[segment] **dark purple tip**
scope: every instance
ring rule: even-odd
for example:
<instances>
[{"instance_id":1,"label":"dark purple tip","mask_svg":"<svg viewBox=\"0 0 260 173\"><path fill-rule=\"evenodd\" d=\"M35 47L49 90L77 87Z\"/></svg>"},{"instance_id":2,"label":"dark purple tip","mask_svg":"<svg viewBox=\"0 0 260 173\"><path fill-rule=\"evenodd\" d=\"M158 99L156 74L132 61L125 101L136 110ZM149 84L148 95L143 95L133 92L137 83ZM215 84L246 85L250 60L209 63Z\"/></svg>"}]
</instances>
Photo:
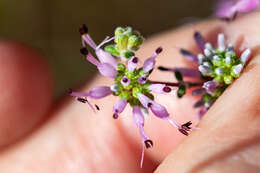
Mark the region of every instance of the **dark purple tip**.
<instances>
[{"instance_id":1,"label":"dark purple tip","mask_svg":"<svg viewBox=\"0 0 260 173\"><path fill-rule=\"evenodd\" d=\"M152 103L148 103L147 106L147 107L151 107L152 105Z\"/></svg>"},{"instance_id":2,"label":"dark purple tip","mask_svg":"<svg viewBox=\"0 0 260 173\"><path fill-rule=\"evenodd\" d=\"M194 38L196 42L198 47L203 51L205 48L205 43L206 43L203 37L200 33L201 32L195 32L194 34Z\"/></svg>"},{"instance_id":3,"label":"dark purple tip","mask_svg":"<svg viewBox=\"0 0 260 173\"><path fill-rule=\"evenodd\" d=\"M113 116L114 119L117 119L118 118L118 114L116 113L114 113Z\"/></svg>"},{"instance_id":4,"label":"dark purple tip","mask_svg":"<svg viewBox=\"0 0 260 173\"><path fill-rule=\"evenodd\" d=\"M84 47L80 49L80 53L84 55L85 57L88 53L88 51L86 47Z\"/></svg>"},{"instance_id":5,"label":"dark purple tip","mask_svg":"<svg viewBox=\"0 0 260 173\"><path fill-rule=\"evenodd\" d=\"M181 128L177 130L181 131L180 132L186 136L190 135L189 134L187 131Z\"/></svg>"},{"instance_id":6,"label":"dark purple tip","mask_svg":"<svg viewBox=\"0 0 260 173\"><path fill-rule=\"evenodd\" d=\"M99 106L95 104L95 105L96 108L99 112L100 108Z\"/></svg>"},{"instance_id":7,"label":"dark purple tip","mask_svg":"<svg viewBox=\"0 0 260 173\"><path fill-rule=\"evenodd\" d=\"M192 55L191 52L187 51L189 50L184 49L180 49L180 53L185 56L191 56Z\"/></svg>"},{"instance_id":8,"label":"dark purple tip","mask_svg":"<svg viewBox=\"0 0 260 173\"><path fill-rule=\"evenodd\" d=\"M127 78L123 78L122 82L123 81L125 83L129 82L128 81L128 79Z\"/></svg>"},{"instance_id":9,"label":"dark purple tip","mask_svg":"<svg viewBox=\"0 0 260 173\"><path fill-rule=\"evenodd\" d=\"M192 107L196 108L200 107L204 105L204 101L202 100L198 101L194 104L194 106Z\"/></svg>"},{"instance_id":10,"label":"dark purple tip","mask_svg":"<svg viewBox=\"0 0 260 173\"><path fill-rule=\"evenodd\" d=\"M188 131L192 128L190 127L192 124L192 122L190 121L184 124L182 124L181 128L182 126L182 130L183 129L187 131Z\"/></svg>"},{"instance_id":11,"label":"dark purple tip","mask_svg":"<svg viewBox=\"0 0 260 173\"><path fill-rule=\"evenodd\" d=\"M68 94L72 94L73 90L70 88L67 90Z\"/></svg>"},{"instance_id":12,"label":"dark purple tip","mask_svg":"<svg viewBox=\"0 0 260 173\"><path fill-rule=\"evenodd\" d=\"M83 23L82 27L80 27L79 31L81 35L83 35L87 33L88 33L88 27L84 24Z\"/></svg>"},{"instance_id":13,"label":"dark purple tip","mask_svg":"<svg viewBox=\"0 0 260 173\"><path fill-rule=\"evenodd\" d=\"M163 88L163 91L167 93L171 92L172 89L169 87L167 86Z\"/></svg>"},{"instance_id":14,"label":"dark purple tip","mask_svg":"<svg viewBox=\"0 0 260 173\"><path fill-rule=\"evenodd\" d=\"M146 140L145 142L144 140L145 146L147 149L153 146L153 144L152 140Z\"/></svg>"},{"instance_id":15,"label":"dark purple tip","mask_svg":"<svg viewBox=\"0 0 260 173\"><path fill-rule=\"evenodd\" d=\"M77 98L78 101L82 103L86 103L87 100L83 98Z\"/></svg>"},{"instance_id":16,"label":"dark purple tip","mask_svg":"<svg viewBox=\"0 0 260 173\"><path fill-rule=\"evenodd\" d=\"M159 65L158 70L165 71L170 71L170 69L162 66L160 66Z\"/></svg>"},{"instance_id":17,"label":"dark purple tip","mask_svg":"<svg viewBox=\"0 0 260 173\"><path fill-rule=\"evenodd\" d=\"M157 48L155 52L158 54L160 54L162 51L163 50L162 47L158 47L160 48Z\"/></svg>"},{"instance_id":18,"label":"dark purple tip","mask_svg":"<svg viewBox=\"0 0 260 173\"><path fill-rule=\"evenodd\" d=\"M136 64L137 62L138 64L138 58L136 57L134 57L132 61L132 62Z\"/></svg>"}]
</instances>

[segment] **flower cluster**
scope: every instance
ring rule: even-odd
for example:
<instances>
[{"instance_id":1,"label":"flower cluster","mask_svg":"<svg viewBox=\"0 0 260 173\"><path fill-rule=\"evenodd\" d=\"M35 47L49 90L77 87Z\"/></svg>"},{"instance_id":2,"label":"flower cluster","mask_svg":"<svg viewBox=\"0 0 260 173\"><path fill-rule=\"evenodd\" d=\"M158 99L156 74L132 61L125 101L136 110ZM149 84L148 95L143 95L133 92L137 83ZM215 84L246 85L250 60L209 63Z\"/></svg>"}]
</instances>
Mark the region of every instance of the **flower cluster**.
<instances>
[{"instance_id":1,"label":"flower cluster","mask_svg":"<svg viewBox=\"0 0 260 173\"><path fill-rule=\"evenodd\" d=\"M227 21L230 21L235 19L238 13L245 13L250 12L254 10L259 7L260 3L259 0L221 0L217 7L217 9L215 15L218 17Z\"/></svg>"},{"instance_id":2,"label":"flower cluster","mask_svg":"<svg viewBox=\"0 0 260 173\"><path fill-rule=\"evenodd\" d=\"M239 58L236 53L232 44L226 45L225 38L223 33L218 34L218 46L215 50L211 44L211 43L206 42L202 36L199 32L195 32L194 37L196 43L202 53L196 55L187 50L183 49L180 50L180 53L189 60L198 65L198 70L189 69L181 68L173 68L159 67L160 70L169 71L174 71L175 73L179 70L181 76L196 77L202 77L205 81L201 87L192 91L192 95L196 96L201 95L201 99L196 103L195 103L194 107L201 107L198 116L199 120L211 106L224 91L235 79L239 77L243 69L251 54L251 50L249 49L244 50ZM178 80L182 78L175 75Z\"/></svg>"},{"instance_id":3,"label":"flower cluster","mask_svg":"<svg viewBox=\"0 0 260 173\"><path fill-rule=\"evenodd\" d=\"M188 136L188 133L191 129L191 122L186 123L181 125L172 119L165 107L155 101L153 93L165 94L172 91L171 87L166 84L149 80L149 77L155 66L157 56L164 50L161 47L157 48L153 54L147 59L143 63L142 67L138 68L139 60L138 58L134 56L134 52L129 58L127 51L133 51L137 50L141 43L141 36L136 33L138 32L132 32L131 27L124 28L118 27L115 32L115 37L107 38L97 46L88 33L88 28L84 25L79 29L82 37L82 45L83 47L80 51L90 63L96 66L100 73L104 76L113 79L114 83L110 86L102 86L96 87L87 92L77 92L70 90L71 95L77 98L77 100L83 103L88 103L91 108L95 111L95 107L89 102L89 98L96 99L100 99L109 95L113 95L119 97L118 102L113 107L113 118L117 119L120 113L122 113L127 105L128 104L133 108L133 118L135 123L139 130L143 144L141 164L142 165L144 153L144 147L149 148L153 146L153 142L146 134L144 130L144 116L150 110L153 114L159 118L166 120L183 134ZM100 47L112 40L115 39L115 44L104 50ZM87 44L94 49L97 59L87 50L86 45ZM125 62L117 62L113 55L121 56L121 60L128 60ZM96 104L96 108L99 109L99 108Z\"/></svg>"}]
</instances>

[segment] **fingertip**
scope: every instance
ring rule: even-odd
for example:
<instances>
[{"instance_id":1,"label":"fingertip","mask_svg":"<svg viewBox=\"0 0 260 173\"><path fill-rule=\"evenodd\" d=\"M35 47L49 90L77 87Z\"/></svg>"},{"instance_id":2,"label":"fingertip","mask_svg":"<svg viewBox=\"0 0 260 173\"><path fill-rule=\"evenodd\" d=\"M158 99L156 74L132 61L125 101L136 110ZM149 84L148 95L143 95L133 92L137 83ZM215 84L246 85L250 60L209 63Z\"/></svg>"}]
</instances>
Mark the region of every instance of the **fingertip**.
<instances>
[{"instance_id":1,"label":"fingertip","mask_svg":"<svg viewBox=\"0 0 260 173\"><path fill-rule=\"evenodd\" d=\"M43 118L51 104L53 90L52 87L53 83L49 68L43 57L34 50L25 46L25 45L8 41L0 41L0 89L1 93L0 102L0 148L11 143L28 133Z\"/></svg>"}]
</instances>

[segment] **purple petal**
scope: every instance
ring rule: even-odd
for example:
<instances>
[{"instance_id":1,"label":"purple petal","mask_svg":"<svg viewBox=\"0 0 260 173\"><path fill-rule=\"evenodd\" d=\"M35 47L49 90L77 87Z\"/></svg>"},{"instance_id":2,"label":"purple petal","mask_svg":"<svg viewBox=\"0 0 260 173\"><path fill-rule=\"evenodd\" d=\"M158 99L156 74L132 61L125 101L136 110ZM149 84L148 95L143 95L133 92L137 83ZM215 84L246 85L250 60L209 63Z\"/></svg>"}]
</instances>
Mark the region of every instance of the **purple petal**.
<instances>
[{"instance_id":1,"label":"purple petal","mask_svg":"<svg viewBox=\"0 0 260 173\"><path fill-rule=\"evenodd\" d=\"M110 88L111 87L103 86L98 86L100 87L96 87L92 89L88 92L88 96L95 99L99 99L107 96L113 93Z\"/></svg>"},{"instance_id":2,"label":"purple petal","mask_svg":"<svg viewBox=\"0 0 260 173\"><path fill-rule=\"evenodd\" d=\"M123 112L127 104L127 101L125 99L121 99L113 106L113 110L114 114L118 115L119 114Z\"/></svg>"},{"instance_id":3,"label":"purple petal","mask_svg":"<svg viewBox=\"0 0 260 173\"><path fill-rule=\"evenodd\" d=\"M246 49L241 55L240 59L242 63L243 61L244 65L249 59L251 55L251 50L250 49Z\"/></svg>"},{"instance_id":4,"label":"purple petal","mask_svg":"<svg viewBox=\"0 0 260 173\"><path fill-rule=\"evenodd\" d=\"M215 94L217 86L219 85L218 82L214 81L207 81L209 82L205 82L203 85L204 90L205 89L207 93L211 94Z\"/></svg>"},{"instance_id":5,"label":"purple petal","mask_svg":"<svg viewBox=\"0 0 260 173\"><path fill-rule=\"evenodd\" d=\"M137 66L139 61L137 57L132 57L128 62L128 70L131 72L135 70Z\"/></svg>"},{"instance_id":6,"label":"purple petal","mask_svg":"<svg viewBox=\"0 0 260 173\"><path fill-rule=\"evenodd\" d=\"M192 91L192 95L195 96L201 95L205 93L205 89L203 88L198 88L200 89L196 89Z\"/></svg>"},{"instance_id":7,"label":"purple petal","mask_svg":"<svg viewBox=\"0 0 260 173\"><path fill-rule=\"evenodd\" d=\"M199 78L201 77L201 75L199 71L193 69L187 68L172 68L171 71L176 72L174 71L179 71L182 75L182 76L186 77Z\"/></svg>"},{"instance_id":8,"label":"purple petal","mask_svg":"<svg viewBox=\"0 0 260 173\"><path fill-rule=\"evenodd\" d=\"M241 64L237 64L239 65L234 66L233 73L237 75L239 75L243 69L243 65Z\"/></svg>"},{"instance_id":9,"label":"purple petal","mask_svg":"<svg viewBox=\"0 0 260 173\"><path fill-rule=\"evenodd\" d=\"M240 13L245 13L250 12L259 7L260 3L259 0L240 0L236 1L232 0L222 0L219 4L217 8L216 14L214 14L218 17L226 19L233 19L236 15L237 13L242 12Z\"/></svg>"},{"instance_id":10,"label":"purple petal","mask_svg":"<svg viewBox=\"0 0 260 173\"><path fill-rule=\"evenodd\" d=\"M121 80L121 84L125 86L125 87L129 85L131 82L131 81L128 77L124 76Z\"/></svg>"},{"instance_id":11,"label":"purple petal","mask_svg":"<svg viewBox=\"0 0 260 173\"><path fill-rule=\"evenodd\" d=\"M187 50L183 49L180 49L180 53L188 60L197 64L199 63L199 61L196 55L192 53Z\"/></svg>"},{"instance_id":12,"label":"purple petal","mask_svg":"<svg viewBox=\"0 0 260 173\"><path fill-rule=\"evenodd\" d=\"M146 108L147 108L151 105L152 101L151 99L141 93L139 93L138 96L138 98L141 104Z\"/></svg>"},{"instance_id":13,"label":"purple petal","mask_svg":"<svg viewBox=\"0 0 260 173\"><path fill-rule=\"evenodd\" d=\"M87 103L94 112L96 112L92 104L88 101L87 96L88 98L88 93L84 92L77 92L71 91L70 94L72 96L77 97L78 100L84 98L84 103Z\"/></svg>"},{"instance_id":14,"label":"purple petal","mask_svg":"<svg viewBox=\"0 0 260 173\"><path fill-rule=\"evenodd\" d=\"M153 55L149 58L145 60L143 67L144 72L148 73L149 72L154 68L156 60L155 62L155 60L158 55L158 54L162 52L162 48L160 47L158 48L157 48Z\"/></svg>"},{"instance_id":15,"label":"purple petal","mask_svg":"<svg viewBox=\"0 0 260 173\"><path fill-rule=\"evenodd\" d=\"M139 83L141 84L145 84L147 82L147 78L146 75L142 75L144 76L139 77L138 82Z\"/></svg>"},{"instance_id":16,"label":"purple petal","mask_svg":"<svg viewBox=\"0 0 260 173\"><path fill-rule=\"evenodd\" d=\"M152 84L147 88L150 90L156 93L163 94L171 92L171 88L167 86L164 84Z\"/></svg>"},{"instance_id":17,"label":"purple petal","mask_svg":"<svg viewBox=\"0 0 260 173\"><path fill-rule=\"evenodd\" d=\"M98 66L99 63L97 59L93 57L94 56L90 53L89 52L86 56L86 59L91 63L96 66Z\"/></svg>"},{"instance_id":18,"label":"purple petal","mask_svg":"<svg viewBox=\"0 0 260 173\"><path fill-rule=\"evenodd\" d=\"M194 39L197 45L200 49L202 52L205 48L205 43L206 43L203 37L200 32L195 32L194 35Z\"/></svg>"},{"instance_id":19,"label":"purple petal","mask_svg":"<svg viewBox=\"0 0 260 173\"><path fill-rule=\"evenodd\" d=\"M118 72L117 71L111 64L105 63L99 63L97 67L99 71L103 76L111 78L115 78L116 77Z\"/></svg>"},{"instance_id":20,"label":"purple petal","mask_svg":"<svg viewBox=\"0 0 260 173\"><path fill-rule=\"evenodd\" d=\"M201 121L202 116L207 112L207 109L204 105L200 110L197 116L199 121L200 119Z\"/></svg>"},{"instance_id":21,"label":"purple petal","mask_svg":"<svg viewBox=\"0 0 260 173\"><path fill-rule=\"evenodd\" d=\"M219 33L221 34L218 34L218 48L219 50L224 51L226 48L225 37L223 33Z\"/></svg>"},{"instance_id":22,"label":"purple petal","mask_svg":"<svg viewBox=\"0 0 260 173\"><path fill-rule=\"evenodd\" d=\"M144 130L144 117L141 111L140 107L136 106L134 106L133 109L133 118L134 122L139 129L139 132L143 143L142 150L141 158L140 163L140 167L142 167L144 158L144 147L148 148L152 146L153 144L151 140L150 141Z\"/></svg>"},{"instance_id":23,"label":"purple petal","mask_svg":"<svg viewBox=\"0 0 260 173\"><path fill-rule=\"evenodd\" d=\"M165 107L153 101L150 107L150 108L154 115L160 118L164 119L170 116L169 115L169 114Z\"/></svg>"},{"instance_id":24,"label":"purple petal","mask_svg":"<svg viewBox=\"0 0 260 173\"><path fill-rule=\"evenodd\" d=\"M252 11L257 8L258 8L260 4L259 0L242 0L238 1L236 5L236 9L238 12L242 12L246 13Z\"/></svg>"},{"instance_id":25,"label":"purple petal","mask_svg":"<svg viewBox=\"0 0 260 173\"><path fill-rule=\"evenodd\" d=\"M97 45L95 43L89 35L90 34L85 34L83 35L82 36L82 46L85 47L85 45L86 47L85 42L94 49L96 49Z\"/></svg>"},{"instance_id":26,"label":"purple petal","mask_svg":"<svg viewBox=\"0 0 260 173\"><path fill-rule=\"evenodd\" d=\"M96 54L98 58L101 63L107 63L113 66L114 67L116 67L118 63L117 62L116 60L110 53L106 52L100 48L96 50Z\"/></svg>"},{"instance_id":27,"label":"purple petal","mask_svg":"<svg viewBox=\"0 0 260 173\"><path fill-rule=\"evenodd\" d=\"M210 69L209 67L204 65L200 65L198 69L199 69L199 70L202 74L207 75L211 73L212 73L211 67Z\"/></svg>"}]
</instances>

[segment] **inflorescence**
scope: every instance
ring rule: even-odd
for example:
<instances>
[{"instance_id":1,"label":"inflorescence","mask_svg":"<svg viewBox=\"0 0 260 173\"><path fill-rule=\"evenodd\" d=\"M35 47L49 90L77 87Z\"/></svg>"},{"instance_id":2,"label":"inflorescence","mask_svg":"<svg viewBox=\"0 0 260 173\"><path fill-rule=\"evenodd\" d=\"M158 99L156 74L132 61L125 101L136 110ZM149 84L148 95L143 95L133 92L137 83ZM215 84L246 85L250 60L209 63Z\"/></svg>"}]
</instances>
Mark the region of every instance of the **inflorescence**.
<instances>
[{"instance_id":1,"label":"inflorescence","mask_svg":"<svg viewBox=\"0 0 260 173\"><path fill-rule=\"evenodd\" d=\"M164 94L170 93L172 91L172 87L193 87L199 84L189 82L185 83L181 79L179 83L166 83L150 80L149 77L153 70L158 56L163 50L161 47L157 48L151 56L145 60L142 66L138 68L139 60L135 55L134 51L137 51L142 42L142 38L138 32L134 31L129 27L124 28L118 27L115 31L115 36L111 38L108 37L97 46L88 33L88 29L85 24L79 29L82 37L82 47L80 51L91 64L95 65L101 74L106 77L113 79L114 83L109 86L102 86L96 87L87 92L75 92L70 90L71 95L77 98L78 101L89 104L93 111L95 111L95 107L89 102L89 98L96 99L100 99L109 95L113 95L119 97L118 102L113 107L113 118L117 119L120 113L122 113L127 105L128 103L132 108L134 121L139 130L143 144L141 163L143 163L144 147L149 148L153 146L153 142L146 134L144 130L144 116L150 110L153 114L159 118L166 120L181 133L187 136L193 128L191 127L192 123L188 122L184 124L180 124L171 118L170 115L164 106L155 101L153 93ZM88 45L94 49L97 59L87 50L86 45ZM114 39L115 45L106 46L104 51L101 47ZM118 61L117 59L113 56L118 56ZM96 105L95 105L98 110L100 108Z\"/></svg>"},{"instance_id":2,"label":"inflorescence","mask_svg":"<svg viewBox=\"0 0 260 173\"><path fill-rule=\"evenodd\" d=\"M201 99L195 103L194 107L196 108L200 107L201 108L198 114L198 119L200 119L213 104L217 99L224 91L235 79L239 77L246 63L251 55L251 50L249 49L244 50L239 58L236 53L232 44L226 45L225 38L223 33L218 34L218 48L213 48L212 44L205 41L201 34L199 32L195 32L194 35L195 43L196 41L198 48L202 51L198 55L194 54L189 51L185 49L180 49L180 53L188 60L194 63L198 66L198 70L183 68L173 68L159 67L160 70L167 71L174 71L177 79L183 78L176 76L176 71L180 70L179 71L181 76L187 77L200 78L204 81L202 85L198 88L192 91L192 95L197 96L201 95Z\"/></svg>"}]
</instances>

